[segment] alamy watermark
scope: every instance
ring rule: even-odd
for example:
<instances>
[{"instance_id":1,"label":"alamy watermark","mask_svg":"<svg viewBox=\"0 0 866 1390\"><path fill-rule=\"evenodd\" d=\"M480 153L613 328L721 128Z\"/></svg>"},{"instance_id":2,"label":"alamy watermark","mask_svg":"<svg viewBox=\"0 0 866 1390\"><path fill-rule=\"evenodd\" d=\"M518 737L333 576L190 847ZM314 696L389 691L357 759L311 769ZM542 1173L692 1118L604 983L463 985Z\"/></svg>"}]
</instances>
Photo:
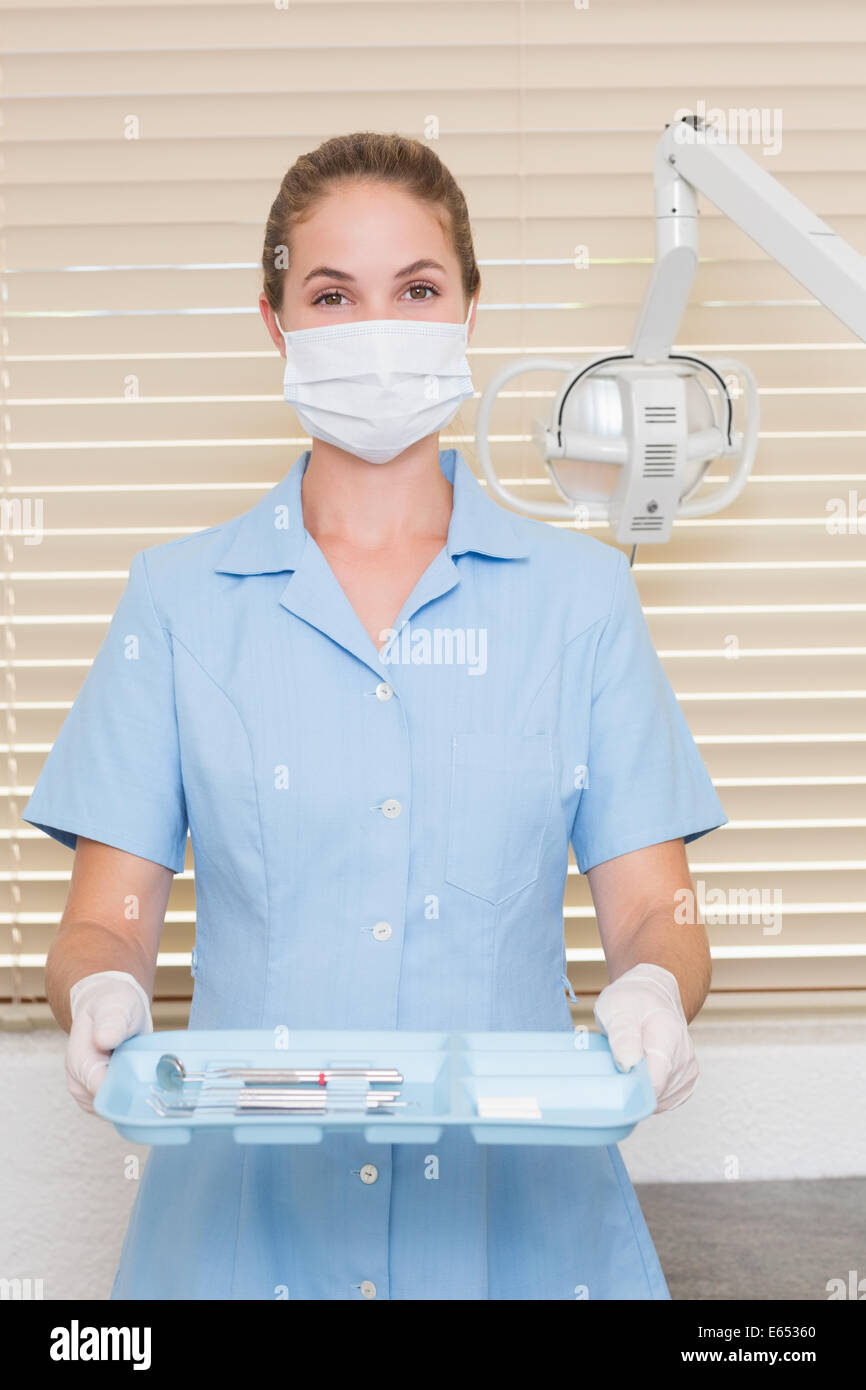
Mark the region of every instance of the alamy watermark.
<instances>
[{"instance_id":1,"label":"alamy watermark","mask_svg":"<svg viewBox=\"0 0 866 1390\"><path fill-rule=\"evenodd\" d=\"M846 498L836 497L828 499L824 507L828 514L825 523L825 528L829 535L866 535L866 496L861 496L855 489L849 489Z\"/></svg>"},{"instance_id":2,"label":"alamy watermark","mask_svg":"<svg viewBox=\"0 0 866 1390\"><path fill-rule=\"evenodd\" d=\"M677 924L696 924L699 920L708 925L726 924L761 925L763 935L777 935L782 929L782 889L754 888L712 888L707 891L704 880L697 879L695 893L689 888L678 889L674 894L675 907L674 919ZM701 916L696 915L696 906Z\"/></svg>"},{"instance_id":3,"label":"alamy watermark","mask_svg":"<svg viewBox=\"0 0 866 1390\"><path fill-rule=\"evenodd\" d=\"M673 137L680 145L686 142L685 128L692 125L688 118L697 117L700 123L694 130L694 135L688 137L689 143L759 145L767 156L778 154L782 147L782 108L708 108L704 100L698 99L694 112L689 108L680 108L674 113Z\"/></svg>"},{"instance_id":4,"label":"alamy watermark","mask_svg":"<svg viewBox=\"0 0 866 1390\"><path fill-rule=\"evenodd\" d=\"M379 637L387 644L380 658L383 663L414 665L466 665L468 675L485 674L487 667L487 630L483 628L435 628L413 627L408 621L400 629L388 628L382 630Z\"/></svg>"},{"instance_id":5,"label":"alamy watermark","mask_svg":"<svg viewBox=\"0 0 866 1390\"><path fill-rule=\"evenodd\" d=\"M52 1329L49 1356L54 1361L123 1361L132 1362L134 1371L150 1369L151 1363L151 1328L147 1326L83 1326L74 1318L68 1327L60 1325Z\"/></svg>"},{"instance_id":6,"label":"alamy watermark","mask_svg":"<svg viewBox=\"0 0 866 1390\"><path fill-rule=\"evenodd\" d=\"M25 545L33 545L40 544L44 536L43 521L43 498L2 497L0 501L0 535L9 536L21 536Z\"/></svg>"}]
</instances>

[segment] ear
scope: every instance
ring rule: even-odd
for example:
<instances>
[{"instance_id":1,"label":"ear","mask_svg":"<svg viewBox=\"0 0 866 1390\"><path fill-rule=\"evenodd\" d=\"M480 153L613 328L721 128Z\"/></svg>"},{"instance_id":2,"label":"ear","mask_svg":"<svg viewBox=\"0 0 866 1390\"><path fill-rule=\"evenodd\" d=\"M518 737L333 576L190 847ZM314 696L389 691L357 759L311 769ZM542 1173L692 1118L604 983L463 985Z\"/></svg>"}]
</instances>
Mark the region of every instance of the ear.
<instances>
[{"instance_id":1,"label":"ear","mask_svg":"<svg viewBox=\"0 0 866 1390\"><path fill-rule=\"evenodd\" d=\"M285 357L286 351L284 338L276 321L276 317L264 292L259 295L259 308L268 331L281 356Z\"/></svg>"},{"instance_id":2,"label":"ear","mask_svg":"<svg viewBox=\"0 0 866 1390\"><path fill-rule=\"evenodd\" d=\"M478 308L481 292L481 283L480 280L478 286L473 295L473 306L467 330L467 342L471 339L476 323Z\"/></svg>"}]
</instances>

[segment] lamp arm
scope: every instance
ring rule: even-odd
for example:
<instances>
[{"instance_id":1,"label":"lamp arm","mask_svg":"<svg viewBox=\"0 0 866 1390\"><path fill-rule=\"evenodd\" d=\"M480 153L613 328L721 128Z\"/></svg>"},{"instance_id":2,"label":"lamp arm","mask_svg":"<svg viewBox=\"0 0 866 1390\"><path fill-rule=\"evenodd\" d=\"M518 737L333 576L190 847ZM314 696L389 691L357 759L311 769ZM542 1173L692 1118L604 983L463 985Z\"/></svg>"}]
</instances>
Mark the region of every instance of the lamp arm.
<instances>
[{"instance_id":1,"label":"lamp arm","mask_svg":"<svg viewBox=\"0 0 866 1390\"><path fill-rule=\"evenodd\" d=\"M697 238L697 193L703 193L710 201L858 337L866 342L866 260L778 181L734 143L722 143L712 128L684 120L669 125L657 143L654 159L656 257L631 344L636 361L661 361L670 354L688 299L698 259Z\"/></svg>"}]
</instances>

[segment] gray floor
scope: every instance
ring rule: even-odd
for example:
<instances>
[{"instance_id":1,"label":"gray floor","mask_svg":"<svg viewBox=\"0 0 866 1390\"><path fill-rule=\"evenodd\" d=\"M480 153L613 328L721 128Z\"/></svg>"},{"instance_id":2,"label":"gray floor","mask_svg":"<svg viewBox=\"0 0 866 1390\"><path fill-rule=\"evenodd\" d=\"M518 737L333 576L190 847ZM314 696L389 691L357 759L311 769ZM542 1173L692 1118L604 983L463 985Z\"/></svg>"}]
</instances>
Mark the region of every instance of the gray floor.
<instances>
[{"instance_id":1,"label":"gray floor","mask_svg":"<svg viewBox=\"0 0 866 1390\"><path fill-rule=\"evenodd\" d=\"M857 1271L857 1280L864 1280L859 1298L866 1298L866 1178L689 1184L634 1184L674 1300L744 1299L749 1300L828 1300L827 1282L837 1277L849 1286L849 1271Z\"/></svg>"}]
</instances>

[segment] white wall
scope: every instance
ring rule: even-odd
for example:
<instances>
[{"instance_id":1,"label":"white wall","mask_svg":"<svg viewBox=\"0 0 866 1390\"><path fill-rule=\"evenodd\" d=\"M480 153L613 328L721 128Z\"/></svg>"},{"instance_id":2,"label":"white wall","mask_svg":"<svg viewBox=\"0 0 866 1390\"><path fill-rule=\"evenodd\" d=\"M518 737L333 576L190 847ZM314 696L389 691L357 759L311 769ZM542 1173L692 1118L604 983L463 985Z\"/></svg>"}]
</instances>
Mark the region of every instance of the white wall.
<instances>
[{"instance_id":1,"label":"white wall","mask_svg":"<svg viewBox=\"0 0 866 1390\"><path fill-rule=\"evenodd\" d=\"M866 1021L856 1018L744 1022L702 1018L691 1025L702 1073L697 1091L684 1106L640 1123L620 1148L634 1182L723 1181L737 1172L741 1180L866 1175ZM108 1298L136 1183L123 1174L130 1154L145 1158L147 1150L120 1137L106 1122L82 1113L65 1090L62 1060L66 1036L52 1027L26 1032L0 1032L0 1156L0 1277L42 1279L44 1298Z\"/></svg>"}]
</instances>

